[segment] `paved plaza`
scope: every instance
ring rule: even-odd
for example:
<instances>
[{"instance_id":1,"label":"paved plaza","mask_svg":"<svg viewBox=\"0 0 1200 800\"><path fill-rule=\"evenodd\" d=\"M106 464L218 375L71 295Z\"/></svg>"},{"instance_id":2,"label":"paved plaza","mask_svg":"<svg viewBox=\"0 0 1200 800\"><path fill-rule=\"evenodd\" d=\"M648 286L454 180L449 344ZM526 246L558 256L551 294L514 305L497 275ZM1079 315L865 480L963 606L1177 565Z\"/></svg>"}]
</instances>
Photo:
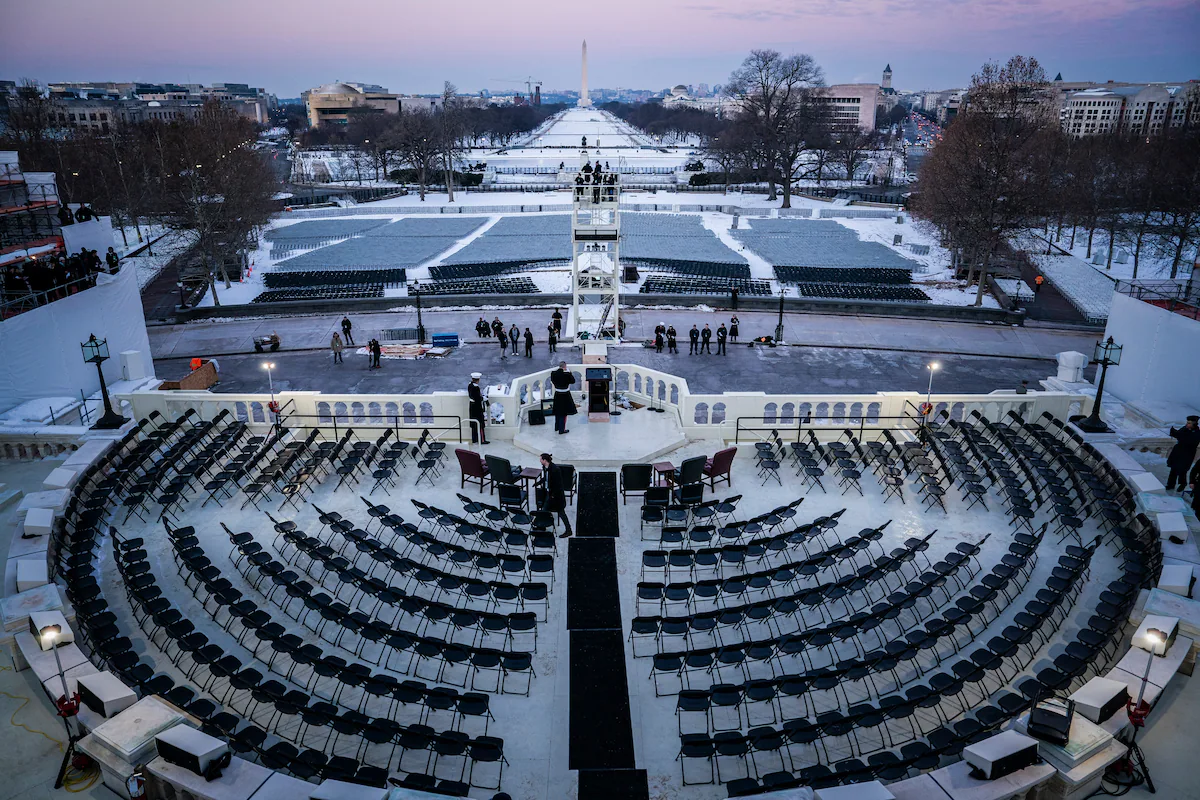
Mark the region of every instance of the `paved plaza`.
<instances>
[{"instance_id":1,"label":"paved plaza","mask_svg":"<svg viewBox=\"0 0 1200 800\"><path fill-rule=\"evenodd\" d=\"M693 323L715 327L732 315L727 311L636 309L623 312L630 343L610 349L610 362L652 366L686 378L693 391L714 392L742 390L865 393L880 391L921 391L927 387L926 364L936 359L942 366L934 389L947 392L983 392L1015 388L1025 379L1033 385L1055 372L1055 354L1067 350L1090 352L1096 334L1066 329L977 325L924 320L785 314L786 347L747 346L746 338L773 333L778 316L764 312L740 312L742 343L729 345L728 356L689 356L686 332ZM340 330L341 315L223 320L149 328L158 373L168 378L186 373L191 357L216 357L220 362L222 392L265 391L268 387L261 356L252 352L251 338L278 332L284 348L270 357L278 366L274 373L276 389L336 392L420 392L460 389L469 372L480 371L497 383L565 360L578 361L578 350L562 347L558 356L549 354L544 335L551 309L426 312L422 317L428 332L457 331L466 343L446 357L411 361L386 359L381 370L368 372L366 356L347 351L345 364L333 364L327 346L334 330ZM480 314L533 330L537 342L532 359L514 355L502 360L495 340L478 340L472 329ZM415 311L353 315L355 340L361 345L384 329L416 326ZM640 344L660 321L675 326L680 334L680 355L658 354Z\"/></svg>"}]
</instances>

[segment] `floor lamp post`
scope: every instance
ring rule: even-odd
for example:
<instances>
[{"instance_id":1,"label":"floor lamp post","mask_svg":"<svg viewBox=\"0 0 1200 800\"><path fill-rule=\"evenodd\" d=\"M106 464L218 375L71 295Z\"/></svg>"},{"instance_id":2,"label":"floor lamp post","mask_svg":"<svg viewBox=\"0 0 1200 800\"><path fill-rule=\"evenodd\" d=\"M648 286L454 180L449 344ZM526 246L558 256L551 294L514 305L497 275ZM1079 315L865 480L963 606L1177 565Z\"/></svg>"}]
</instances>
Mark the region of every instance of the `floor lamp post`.
<instances>
[{"instance_id":1,"label":"floor lamp post","mask_svg":"<svg viewBox=\"0 0 1200 800\"><path fill-rule=\"evenodd\" d=\"M270 401L268 405L268 409L272 416L274 426L278 425L279 406L275 398L273 387L273 378L272 371L275 366L274 362L263 362L262 367L267 371L269 384Z\"/></svg>"},{"instance_id":2,"label":"floor lamp post","mask_svg":"<svg viewBox=\"0 0 1200 800\"><path fill-rule=\"evenodd\" d=\"M781 287L779 301L778 320L775 332L775 343L783 343L784 329L784 320L783 318L784 312L785 290Z\"/></svg>"},{"instance_id":3,"label":"floor lamp post","mask_svg":"<svg viewBox=\"0 0 1200 800\"><path fill-rule=\"evenodd\" d=\"M425 330L422 321L422 315L421 296L419 282L414 281L411 288L415 301L417 317L417 337L419 346L425 344Z\"/></svg>"},{"instance_id":4,"label":"floor lamp post","mask_svg":"<svg viewBox=\"0 0 1200 800\"><path fill-rule=\"evenodd\" d=\"M85 363L94 363L97 368L100 386L105 412L91 429L106 430L112 430L119 429L128 419L116 413L112 407L101 365L110 357L106 339L100 340L93 333L86 342L80 343Z\"/></svg>"},{"instance_id":5,"label":"floor lamp post","mask_svg":"<svg viewBox=\"0 0 1200 800\"><path fill-rule=\"evenodd\" d=\"M1078 427L1086 432L1100 433L1109 431L1107 424L1103 422L1099 416L1107 370L1109 366L1119 365L1124 345L1115 344L1111 335L1106 341L1096 342L1092 361L1101 367L1100 379L1097 385L1096 397L1090 415L1086 418L1075 423Z\"/></svg>"},{"instance_id":6,"label":"floor lamp post","mask_svg":"<svg viewBox=\"0 0 1200 800\"><path fill-rule=\"evenodd\" d=\"M61 625L51 624L43 627L37 632L41 643L49 644L54 654L58 673L61 682L63 697L55 703L58 714L63 720L68 738L68 744L56 780L54 788L59 790L64 784L66 774L74 757L76 744L81 737L78 731L73 731L69 720L77 715L79 707L78 697L70 694L59 652Z\"/></svg>"},{"instance_id":7,"label":"floor lamp post","mask_svg":"<svg viewBox=\"0 0 1200 800\"><path fill-rule=\"evenodd\" d=\"M1165 645L1166 637L1164 632L1154 627L1146 630L1146 637L1151 647L1136 700L1129 700L1127 711L1132 730L1127 752L1124 758L1114 764L1112 768L1116 775L1129 775L1130 785L1136 785L1140 782L1135 770L1139 770L1149 792L1157 793L1142 751L1136 742L1138 731L1145 726L1145 722L1150 710L1150 705L1143 700L1149 676L1155 657L1154 647Z\"/></svg>"}]
</instances>

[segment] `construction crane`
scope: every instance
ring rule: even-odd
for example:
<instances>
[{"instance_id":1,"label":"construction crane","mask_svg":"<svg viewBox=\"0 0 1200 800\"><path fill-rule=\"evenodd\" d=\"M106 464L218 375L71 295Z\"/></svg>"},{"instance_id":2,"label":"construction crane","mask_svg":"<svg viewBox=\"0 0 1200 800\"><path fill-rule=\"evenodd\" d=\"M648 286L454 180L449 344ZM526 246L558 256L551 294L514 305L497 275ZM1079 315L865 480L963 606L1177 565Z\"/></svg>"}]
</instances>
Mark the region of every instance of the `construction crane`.
<instances>
[{"instance_id":1,"label":"construction crane","mask_svg":"<svg viewBox=\"0 0 1200 800\"><path fill-rule=\"evenodd\" d=\"M507 83L526 84L527 96L532 100L533 92L533 86L541 87L543 82L539 80L535 80L529 75L526 79L512 80L514 79L488 79L492 81Z\"/></svg>"}]
</instances>

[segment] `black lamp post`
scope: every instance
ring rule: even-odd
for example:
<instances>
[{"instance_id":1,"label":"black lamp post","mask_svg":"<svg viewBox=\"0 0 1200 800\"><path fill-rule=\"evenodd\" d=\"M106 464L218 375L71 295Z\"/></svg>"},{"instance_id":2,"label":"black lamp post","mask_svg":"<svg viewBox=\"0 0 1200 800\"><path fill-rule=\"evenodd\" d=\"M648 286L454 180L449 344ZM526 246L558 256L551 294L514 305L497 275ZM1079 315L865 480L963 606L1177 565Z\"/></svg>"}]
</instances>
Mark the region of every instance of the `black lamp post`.
<instances>
[{"instance_id":1,"label":"black lamp post","mask_svg":"<svg viewBox=\"0 0 1200 800\"><path fill-rule=\"evenodd\" d=\"M1076 424L1079 428L1087 432L1100 433L1110 431L1109 427L1101 420L1099 415L1107 369L1111 365L1115 366L1120 363L1123 345L1115 344L1111 336L1105 341L1096 343L1093 356L1093 362L1101 366L1101 371L1095 399L1090 415L1085 419L1079 420Z\"/></svg>"},{"instance_id":2,"label":"black lamp post","mask_svg":"<svg viewBox=\"0 0 1200 800\"><path fill-rule=\"evenodd\" d=\"M415 298L417 317L417 336L419 345L425 344L425 330L422 321L422 313L420 289L419 282L414 281L410 290L413 294Z\"/></svg>"},{"instance_id":3,"label":"black lamp post","mask_svg":"<svg viewBox=\"0 0 1200 800\"><path fill-rule=\"evenodd\" d=\"M89 340L81 344L84 359L86 363L94 363L97 368L105 413L91 429L107 430L118 429L129 419L114 412L107 389L101 366L110 356L106 340L99 340L91 333Z\"/></svg>"},{"instance_id":4,"label":"black lamp post","mask_svg":"<svg viewBox=\"0 0 1200 800\"><path fill-rule=\"evenodd\" d=\"M783 341L784 327L783 317L784 311L785 289L781 287L779 302L778 320L775 332L775 340L778 344Z\"/></svg>"}]
</instances>

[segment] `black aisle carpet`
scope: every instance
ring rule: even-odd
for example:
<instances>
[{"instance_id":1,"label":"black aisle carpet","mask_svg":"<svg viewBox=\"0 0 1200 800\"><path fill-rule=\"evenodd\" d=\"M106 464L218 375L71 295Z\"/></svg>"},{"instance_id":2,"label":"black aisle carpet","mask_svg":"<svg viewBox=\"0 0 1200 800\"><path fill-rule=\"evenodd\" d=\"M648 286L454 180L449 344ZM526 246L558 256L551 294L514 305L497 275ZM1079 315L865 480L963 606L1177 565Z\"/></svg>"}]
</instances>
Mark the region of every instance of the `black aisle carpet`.
<instances>
[{"instance_id":1,"label":"black aisle carpet","mask_svg":"<svg viewBox=\"0 0 1200 800\"><path fill-rule=\"evenodd\" d=\"M570 633L569 768L579 771L579 800L641 800L649 797L646 772L635 767L628 680L626 670L614 541L618 534L617 477L615 473L580 473L575 534L567 547L567 623Z\"/></svg>"},{"instance_id":2,"label":"black aisle carpet","mask_svg":"<svg viewBox=\"0 0 1200 800\"><path fill-rule=\"evenodd\" d=\"M612 472L580 472L579 477L577 515L575 534L581 537L618 537L617 475Z\"/></svg>"}]
</instances>

